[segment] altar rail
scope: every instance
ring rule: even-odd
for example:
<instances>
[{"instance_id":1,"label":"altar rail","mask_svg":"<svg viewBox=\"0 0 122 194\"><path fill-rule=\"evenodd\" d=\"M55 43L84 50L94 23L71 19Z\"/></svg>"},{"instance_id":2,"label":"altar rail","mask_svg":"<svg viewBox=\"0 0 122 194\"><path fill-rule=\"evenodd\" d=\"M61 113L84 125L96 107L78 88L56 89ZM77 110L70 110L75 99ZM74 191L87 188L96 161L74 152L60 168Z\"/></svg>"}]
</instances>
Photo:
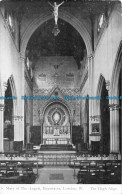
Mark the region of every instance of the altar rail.
<instances>
[{"instance_id":1,"label":"altar rail","mask_svg":"<svg viewBox=\"0 0 122 194\"><path fill-rule=\"evenodd\" d=\"M65 152L66 153L61 152L57 152L51 153L50 152L46 153L30 152L29 153L27 152L23 153L17 152L19 153L14 152L16 153L0 153L0 161L34 161L38 161L38 164L44 166L46 165L51 166L51 165L54 166L62 165L65 166L65 165L72 166L73 168L74 164L74 160L75 162L75 166L79 166L80 164L80 160L81 162L85 161L90 162L94 160L95 161L110 161L115 160L113 161L118 161L118 155L116 154L112 154L108 156L104 155L93 156L88 154L79 155L76 153L71 153Z\"/></svg>"},{"instance_id":2,"label":"altar rail","mask_svg":"<svg viewBox=\"0 0 122 194\"><path fill-rule=\"evenodd\" d=\"M39 164L48 166L67 166L71 165L74 159L76 159L76 154L68 153L63 153L65 154L61 153L42 153L44 154L40 153L42 154L38 154L38 158Z\"/></svg>"},{"instance_id":3,"label":"altar rail","mask_svg":"<svg viewBox=\"0 0 122 194\"><path fill-rule=\"evenodd\" d=\"M7 161L12 160L37 160L38 158L38 153L32 151L28 152L22 151L24 152L10 152L0 153L0 160L9 160Z\"/></svg>"}]
</instances>

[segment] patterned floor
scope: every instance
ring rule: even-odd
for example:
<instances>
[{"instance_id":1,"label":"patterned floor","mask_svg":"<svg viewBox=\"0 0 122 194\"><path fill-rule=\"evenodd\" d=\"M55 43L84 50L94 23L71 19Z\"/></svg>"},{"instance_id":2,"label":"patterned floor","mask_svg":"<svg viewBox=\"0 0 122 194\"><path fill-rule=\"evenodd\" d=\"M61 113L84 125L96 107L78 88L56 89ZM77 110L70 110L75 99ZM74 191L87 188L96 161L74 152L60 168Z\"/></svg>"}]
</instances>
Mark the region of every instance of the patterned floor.
<instances>
[{"instance_id":1,"label":"patterned floor","mask_svg":"<svg viewBox=\"0 0 122 194\"><path fill-rule=\"evenodd\" d=\"M76 177L72 176L74 175L74 170L68 167L54 167L50 166L52 167L46 167L39 169L39 176L35 183L36 184L76 184L77 182L77 181Z\"/></svg>"}]
</instances>

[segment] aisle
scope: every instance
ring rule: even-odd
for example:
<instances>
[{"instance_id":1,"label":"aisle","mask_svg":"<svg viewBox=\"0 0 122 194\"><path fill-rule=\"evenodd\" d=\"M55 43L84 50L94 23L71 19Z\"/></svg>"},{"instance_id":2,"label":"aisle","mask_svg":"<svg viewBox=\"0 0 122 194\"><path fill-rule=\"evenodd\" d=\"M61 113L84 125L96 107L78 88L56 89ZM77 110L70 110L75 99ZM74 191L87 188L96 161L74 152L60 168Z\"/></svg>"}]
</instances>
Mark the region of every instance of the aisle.
<instances>
[{"instance_id":1,"label":"aisle","mask_svg":"<svg viewBox=\"0 0 122 194\"><path fill-rule=\"evenodd\" d=\"M76 184L77 182L77 180L75 176L75 180L73 174L74 174L74 170L72 168L59 166L60 167L56 167L50 166L52 167L46 167L39 169L39 176L35 183L36 184Z\"/></svg>"}]
</instances>

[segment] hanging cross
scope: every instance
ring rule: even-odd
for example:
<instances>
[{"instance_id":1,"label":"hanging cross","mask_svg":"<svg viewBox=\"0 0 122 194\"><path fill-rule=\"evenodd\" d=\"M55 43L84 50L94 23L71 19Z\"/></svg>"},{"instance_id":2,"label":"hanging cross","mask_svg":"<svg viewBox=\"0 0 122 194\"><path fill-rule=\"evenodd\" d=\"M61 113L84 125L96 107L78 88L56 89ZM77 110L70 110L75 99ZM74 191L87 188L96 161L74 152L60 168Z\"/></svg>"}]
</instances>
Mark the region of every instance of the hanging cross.
<instances>
[{"instance_id":1,"label":"hanging cross","mask_svg":"<svg viewBox=\"0 0 122 194\"><path fill-rule=\"evenodd\" d=\"M48 2L50 6L51 5L53 7L54 11L53 12L55 23L55 25L57 25L58 19L58 10L59 6L61 6L64 2L64 1L58 5L57 4L55 1L53 6L50 2Z\"/></svg>"}]
</instances>

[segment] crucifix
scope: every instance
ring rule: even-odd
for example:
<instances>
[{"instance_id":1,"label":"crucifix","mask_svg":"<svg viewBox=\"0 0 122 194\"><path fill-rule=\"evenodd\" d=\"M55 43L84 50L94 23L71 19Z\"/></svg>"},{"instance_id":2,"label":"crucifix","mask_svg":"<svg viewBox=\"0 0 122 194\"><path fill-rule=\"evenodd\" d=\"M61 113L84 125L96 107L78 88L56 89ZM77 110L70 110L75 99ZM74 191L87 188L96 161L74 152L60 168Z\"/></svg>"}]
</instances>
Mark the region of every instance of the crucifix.
<instances>
[{"instance_id":1,"label":"crucifix","mask_svg":"<svg viewBox=\"0 0 122 194\"><path fill-rule=\"evenodd\" d=\"M63 2L57 5L57 4L55 1L53 6L50 2L48 2L50 6L51 5L53 7L54 11L53 12L55 23L55 24L54 28L52 32L54 35L55 36L57 36L59 34L60 30L58 28L58 23L57 25L58 21L58 10L59 6L61 6L64 2L63 0Z\"/></svg>"},{"instance_id":2,"label":"crucifix","mask_svg":"<svg viewBox=\"0 0 122 194\"><path fill-rule=\"evenodd\" d=\"M63 2L57 5L57 3L55 1L53 6L49 1L48 3L52 6L54 10L53 13L55 21L55 25L57 25L58 19L58 10L59 6L61 6L64 2L63 0Z\"/></svg>"}]
</instances>

